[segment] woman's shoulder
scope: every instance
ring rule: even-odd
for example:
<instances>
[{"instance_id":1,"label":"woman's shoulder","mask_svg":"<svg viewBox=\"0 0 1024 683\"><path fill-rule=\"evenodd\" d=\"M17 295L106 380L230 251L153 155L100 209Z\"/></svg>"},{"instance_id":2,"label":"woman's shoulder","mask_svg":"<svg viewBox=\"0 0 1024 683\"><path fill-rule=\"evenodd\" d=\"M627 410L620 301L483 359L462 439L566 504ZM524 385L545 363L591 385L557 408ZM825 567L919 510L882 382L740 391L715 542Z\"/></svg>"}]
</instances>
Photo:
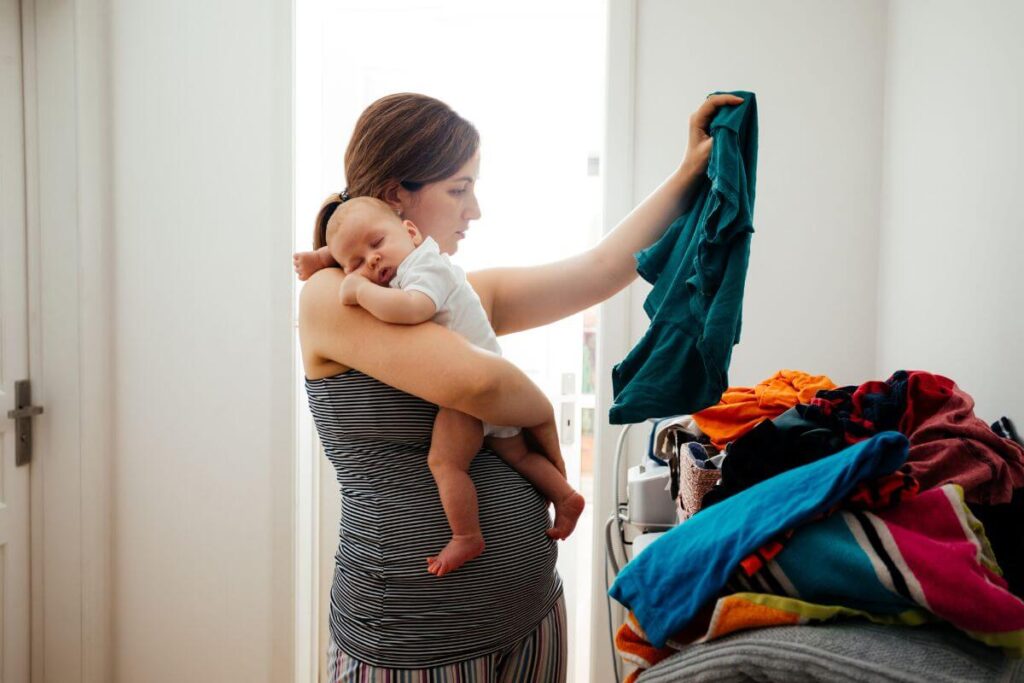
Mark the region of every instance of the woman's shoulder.
<instances>
[{"instance_id":1,"label":"woman's shoulder","mask_svg":"<svg viewBox=\"0 0 1024 683\"><path fill-rule=\"evenodd\" d=\"M339 288L344 276L339 268L325 268L313 274L305 283L300 293L298 316L300 343L306 377L313 379L340 373L348 369L339 359L331 358L332 353L324 341L332 338L336 340L351 327L354 312L342 304L339 295Z\"/></svg>"},{"instance_id":2,"label":"woman's shoulder","mask_svg":"<svg viewBox=\"0 0 1024 683\"><path fill-rule=\"evenodd\" d=\"M320 332L337 333L339 325L344 329L346 318L352 318L350 308L342 303L339 293L344 276L339 268L325 268L313 274L305 283L300 293L298 316L300 335L308 339L316 339Z\"/></svg>"},{"instance_id":3,"label":"woman's shoulder","mask_svg":"<svg viewBox=\"0 0 1024 683\"><path fill-rule=\"evenodd\" d=\"M299 309L300 316L304 313L311 313L321 308L325 303L340 304L340 300L337 295L344 276L340 268L323 268L312 275L304 284L300 294Z\"/></svg>"}]
</instances>

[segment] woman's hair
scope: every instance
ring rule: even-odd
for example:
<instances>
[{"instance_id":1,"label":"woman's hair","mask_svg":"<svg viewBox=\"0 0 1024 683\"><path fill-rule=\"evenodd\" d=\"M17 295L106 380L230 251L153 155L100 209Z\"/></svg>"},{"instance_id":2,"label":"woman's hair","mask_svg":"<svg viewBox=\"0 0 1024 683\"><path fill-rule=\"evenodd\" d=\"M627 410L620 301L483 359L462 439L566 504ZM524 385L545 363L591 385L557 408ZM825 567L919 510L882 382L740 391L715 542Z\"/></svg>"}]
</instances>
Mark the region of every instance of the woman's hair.
<instances>
[{"instance_id":1,"label":"woman's hair","mask_svg":"<svg viewBox=\"0 0 1024 683\"><path fill-rule=\"evenodd\" d=\"M474 126L441 101L424 95L412 93L397 93L378 99L364 110L357 122L345 154L345 173L348 183L344 197L339 193L331 194L324 202L316 218L314 248L324 247L327 223L336 207L350 197L367 196L383 200L399 185L409 191L416 192L425 185L451 177L475 154L479 145L479 136Z\"/></svg>"}]
</instances>

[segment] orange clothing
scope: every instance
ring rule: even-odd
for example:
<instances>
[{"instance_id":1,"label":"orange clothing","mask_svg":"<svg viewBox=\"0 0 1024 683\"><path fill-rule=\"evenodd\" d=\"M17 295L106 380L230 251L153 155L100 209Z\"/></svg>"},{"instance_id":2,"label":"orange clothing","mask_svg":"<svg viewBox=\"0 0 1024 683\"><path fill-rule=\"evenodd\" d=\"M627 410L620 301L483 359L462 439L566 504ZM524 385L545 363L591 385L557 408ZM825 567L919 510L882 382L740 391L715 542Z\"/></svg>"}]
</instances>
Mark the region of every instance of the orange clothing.
<instances>
[{"instance_id":1,"label":"orange clothing","mask_svg":"<svg viewBox=\"0 0 1024 683\"><path fill-rule=\"evenodd\" d=\"M730 387L723 394L719 403L694 414L693 418L702 431L711 439L713 445L721 450L727 443L735 440L764 420L776 417L799 403L809 403L819 390L833 389L837 386L825 375L813 376L797 370L782 370L754 387Z\"/></svg>"}]
</instances>

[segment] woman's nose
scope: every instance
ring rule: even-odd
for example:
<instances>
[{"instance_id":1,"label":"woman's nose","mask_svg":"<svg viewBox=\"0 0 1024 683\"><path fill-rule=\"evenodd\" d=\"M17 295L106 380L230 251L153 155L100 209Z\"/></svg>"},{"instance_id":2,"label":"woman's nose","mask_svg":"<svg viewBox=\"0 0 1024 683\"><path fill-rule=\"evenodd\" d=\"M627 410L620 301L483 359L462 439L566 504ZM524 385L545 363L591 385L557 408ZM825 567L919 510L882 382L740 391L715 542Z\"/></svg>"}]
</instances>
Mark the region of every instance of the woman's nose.
<instances>
[{"instance_id":1,"label":"woman's nose","mask_svg":"<svg viewBox=\"0 0 1024 683\"><path fill-rule=\"evenodd\" d=\"M475 196L472 196L470 202L464 214L465 220L477 220L481 218L482 213L478 202Z\"/></svg>"}]
</instances>

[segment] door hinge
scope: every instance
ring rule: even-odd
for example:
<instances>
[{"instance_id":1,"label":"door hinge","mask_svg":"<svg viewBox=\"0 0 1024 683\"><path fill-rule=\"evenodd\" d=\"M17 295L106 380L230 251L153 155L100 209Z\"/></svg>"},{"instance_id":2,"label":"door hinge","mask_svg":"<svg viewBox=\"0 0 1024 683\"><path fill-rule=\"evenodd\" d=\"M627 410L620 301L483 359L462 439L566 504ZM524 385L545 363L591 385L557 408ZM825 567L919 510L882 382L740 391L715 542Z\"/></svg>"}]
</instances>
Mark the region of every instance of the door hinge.
<instances>
[{"instance_id":1,"label":"door hinge","mask_svg":"<svg viewBox=\"0 0 1024 683\"><path fill-rule=\"evenodd\" d=\"M15 420L16 458L16 465L21 466L31 462L32 454L32 417L43 414L43 407L31 405L31 387L30 380L15 381L15 409L7 412L8 417Z\"/></svg>"}]
</instances>

